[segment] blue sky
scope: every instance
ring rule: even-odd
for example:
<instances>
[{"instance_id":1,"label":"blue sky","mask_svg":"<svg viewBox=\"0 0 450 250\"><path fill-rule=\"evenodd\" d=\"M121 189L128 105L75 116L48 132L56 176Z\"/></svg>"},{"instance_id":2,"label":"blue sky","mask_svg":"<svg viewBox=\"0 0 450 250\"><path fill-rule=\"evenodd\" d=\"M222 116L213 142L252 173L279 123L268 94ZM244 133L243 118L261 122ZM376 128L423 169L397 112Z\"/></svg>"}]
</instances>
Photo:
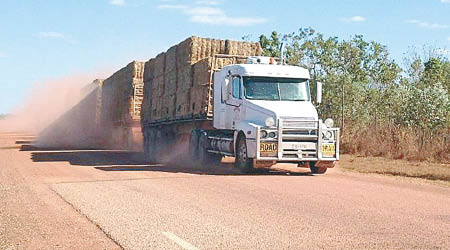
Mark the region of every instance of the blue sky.
<instances>
[{"instance_id":1,"label":"blue sky","mask_svg":"<svg viewBox=\"0 0 450 250\"><path fill-rule=\"evenodd\" d=\"M300 27L312 27L327 36L337 36L341 39L347 39L356 34L361 34L368 40L374 40L387 45L392 57L401 63L404 54L414 45L420 52L424 45L440 48L443 54L450 57L450 0L380 0L376 1L346 0L335 1L331 0L310 1L292 0L283 1L259 0L79 0L2 0L0 17L0 114L9 112L18 105L36 82L84 72L99 72L99 78L118 69L135 59L145 61L162 51L192 35L215 38L240 40L244 34L255 40L262 34L269 34L273 29L282 33L296 32Z\"/></svg>"}]
</instances>

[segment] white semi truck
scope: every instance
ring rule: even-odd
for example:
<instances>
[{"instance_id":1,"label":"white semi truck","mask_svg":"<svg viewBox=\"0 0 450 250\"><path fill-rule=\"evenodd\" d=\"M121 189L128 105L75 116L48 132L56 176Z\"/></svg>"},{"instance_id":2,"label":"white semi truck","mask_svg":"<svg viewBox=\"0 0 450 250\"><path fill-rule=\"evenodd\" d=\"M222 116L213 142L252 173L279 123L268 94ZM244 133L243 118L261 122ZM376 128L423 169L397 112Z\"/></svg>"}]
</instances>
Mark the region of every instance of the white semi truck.
<instances>
[{"instance_id":1,"label":"white semi truck","mask_svg":"<svg viewBox=\"0 0 450 250\"><path fill-rule=\"evenodd\" d=\"M324 124L318 117L317 111L311 100L309 81L310 77L308 71L301 67L282 65L276 65L274 58L262 57L250 57L246 64L229 65L214 74L214 95L213 130L194 129L192 133L189 147L193 158L203 163L220 159L222 155L235 157L235 166L245 172L250 172L256 167L273 165L278 162L295 163L301 165L307 162L313 173L325 173L326 169L333 166L339 158L339 128L333 128L333 120L327 119ZM318 83L318 92L317 101L321 102L321 83Z\"/></svg>"},{"instance_id":2,"label":"white semi truck","mask_svg":"<svg viewBox=\"0 0 450 250\"><path fill-rule=\"evenodd\" d=\"M339 129L334 127L332 119L321 120L311 99L310 84L310 76L308 70L301 67L278 64L274 58L258 56L237 56L216 54L210 62L210 83L206 84L209 89L207 97L213 105L206 105L204 116L194 116L177 119L167 119L144 124L145 151L151 160L161 154L163 147L168 151L180 142L189 141L189 154L195 163L205 165L215 165L225 156L235 157L235 166L243 172L250 172L260 167L269 167L277 163L294 163L301 167L309 167L312 173L323 174L328 168L332 168L339 159ZM213 65L222 58L232 58L242 63L233 63L219 69ZM322 83L317 83L317 103L321 102Z\"/></svg>"}]
</instances>

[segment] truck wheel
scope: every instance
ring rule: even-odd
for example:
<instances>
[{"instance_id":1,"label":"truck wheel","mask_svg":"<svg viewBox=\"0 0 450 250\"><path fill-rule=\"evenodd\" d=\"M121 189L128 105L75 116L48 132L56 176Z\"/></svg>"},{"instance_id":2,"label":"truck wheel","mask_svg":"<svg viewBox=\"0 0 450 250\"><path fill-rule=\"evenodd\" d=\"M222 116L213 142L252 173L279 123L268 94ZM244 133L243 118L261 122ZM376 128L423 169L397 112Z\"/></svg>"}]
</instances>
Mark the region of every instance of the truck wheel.
<instances>
[{"instance_id":1,"label":"truck wheel","mask_svg":"<svg viewBox=\"0 0 450 250\"><path fill-rule=\"evenodd\" d=\"M191 159L193 162L197 162L198 161L199 145L199 131L196 129L191 132L191 134L189 144L189 155Z\"/></svg>"},{"instance_id":2,"label":"truck wheel","mask_svg":"<svg viewBox=\"0 0 450 250\"><path fill-rule=\"evenodd\" d=\"M311 162L309 163L310 167L311 173L316 174L325 174L327 170L327 168L323 167L317 167L315 166L316 162Z\"/></svg>"},{"instance_id":3,"label":"truck wheel","mask_svg":"<svg viewBox=\"0 0 450 250\"><path fill-rule=\"evenodd\" d=\"M198 163L202 165L207 167L219 164L222 158L223 157L219 154L214 154L207 151L208 149L208 138L206 132L201 132L199 137L200 137L198 141Z\"/></svg>"},{"instance_id":4,"label":"truck wheel","mask_svg":"<svg viewBox=\"0 0 450 250\"><path fill-rule=\"evenodd\" d=\"M245 136L240 135L242 136L238 136L236 149L235 166L236 168L240 169L241 172L246 173L251 173L255 171L254 167L253 166L253 159L249 158L248 158L246 141Z\"/></svg>"},{"instance_id":5,"label":"truck wheel","mask_svg":"<svg viewBox=\"0 0 450 250\"><path fill-rule=\"evenodd\" d=\"M153 156L153 140L154 142L153 132L154 131L150 130L145 132L146 136L144 138L144 150L145 160L149 162L153 162L154 161Z\"/></svg>"}]
</instances>

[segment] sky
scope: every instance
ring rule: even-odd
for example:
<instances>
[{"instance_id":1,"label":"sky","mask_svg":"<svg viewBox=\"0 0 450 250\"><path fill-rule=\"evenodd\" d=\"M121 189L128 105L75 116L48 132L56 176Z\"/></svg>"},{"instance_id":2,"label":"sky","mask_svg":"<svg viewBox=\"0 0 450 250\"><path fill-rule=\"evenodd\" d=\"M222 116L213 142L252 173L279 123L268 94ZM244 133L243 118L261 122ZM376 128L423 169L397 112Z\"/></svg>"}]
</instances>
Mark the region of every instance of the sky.
<instances>
[{"instance_id":1,"label":"sky","mask_svg":"<svg viewBox=\"0 0 450 250\"><path fill-rule=\"evenodd\" d=\"M105 78L133 60L146 61L192 35L211 38L240 40L247 35L255 42L261 34L269 34L274 30L280 33L296 32L299 28L310 27L327 36L336 36L340 39L348 39L357 34L363 35L366 40L374 40L387 46L393 59L402 64L404 55L413 47L420 51L425 46L440 48L440 53L450 57L450 0L319 0L313 1L291 0L281 1L263 0L60 0L2 0L0 4L0 86L0 114L12 112L37 85L43 82L78 74L87 74Z\"/></svg>"}]
</instances>

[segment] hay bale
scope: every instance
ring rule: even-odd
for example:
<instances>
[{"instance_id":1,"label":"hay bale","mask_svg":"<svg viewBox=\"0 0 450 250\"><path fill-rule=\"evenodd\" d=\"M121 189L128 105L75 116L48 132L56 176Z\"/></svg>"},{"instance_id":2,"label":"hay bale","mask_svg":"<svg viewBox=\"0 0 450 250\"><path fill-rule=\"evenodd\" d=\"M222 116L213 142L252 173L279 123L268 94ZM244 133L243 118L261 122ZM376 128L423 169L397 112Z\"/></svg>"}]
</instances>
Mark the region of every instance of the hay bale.
<instances>
[{"instance_id":1,"label":"hay bale","mask_svg":"<svg viewBox=\"0 0 450 250\"><path fill-rule=\"evenodd\" d=\"M176 93L177 87L177 74L176 70L168 72L165 73L164 90L165 95L173 95Z\"/></svg>"},{"instance_id":2,"label":"hay bale","mask_svg":"<svg viewBox=\"0 0 450 250\"><path fill-rule=\"evenodd\" d=\"M165 66L166 54L164 53L159 53L155 59L154 68L154 72L153 77L157 77L163 75L165 71Z\"/></svg>"},{"instance_id":3,"label":"hay bale","mask_svg":"<svg viewBox=\"0 0 450 250\"><path fill-rule=\"evenodd\" d=\"M144 83L143 96L142 105L141 118L142 124L146 124L146 123L150 122L151 117L152 105L152 88L153 80L151 79L147 79ZM144 98L148 96L150 97L148 98Z\"/></svg>"},{"instance_id":4,"label":"hay bale","mask_svg":"<svg viewBox=\"0 0 450 250\"><path fill-rule=\"evenodd\" d=\"M174 95L165 95L162 100L161 115L161 119L167 120L168 119L173 119L175 116L176 98L176 96Z\"/></svg>"},{"instance_id":5,"label":"hay bale","mask_svg":"<svg viewBox=\"0 0 450 250\"><path fill-rule=\"evenodd\" d=\"M154 72L156 59L153 58L151 59L145 63L144 70L143 78L144 82L150 81L153 77L154 79Z\"/></svg>"},{"instance_id":6,"label":"hay bale","mask_svg":"<svg viewBox=\"0 0 450 250\"><path fill-rule=\"evenodd\" d=\"M225 54L225 41L221 40L205 38L200 38L194 36L189 38L177 45L177 65L179 66L192 65L201 60L205 58L210 57L216 54Z\"/></svg>"},{"instance_id":7,"label":"hay bale","mask_svg":"<svg viewBox=\"0 0 450 250\"><path fill-rule=\"evenodd\" d=\"M176 71L177 65L177 45L170 47L169 49L165 54L165 72L169 72Z\"/></svg>"},{"instance_id":8,"label":"hay bale","mask_svg":"<svg viewBox=\"0 0 450 250\"><path fill-rule=\"evenodd\" d=\"M176 98L176 107L175 116L178 118L184 117L188 116L192 114L190 107L191 89L187 89L186 91L177 93Z\"/></svg>"},{"instance_id":9,"label":"hay bale","mask_svg":"<svg viewBox=\"0 0 450 250\"><path fill-rule=\"evenodd\" d=\"M225 54L233 55L250 56L257 56L262 55L262 49L259 43L255 43L241 42L243 41L237 42L239 41L226 40L226 43Z\"/></svg>"},{"instance_id":10,"label":"hay bale","mask_svg":"<svg viewBox=\"0 0 450 250\"><path fill-rule=\"evenodd\" d=\"M191 89L190 108L192 111L193 116L202 116L206 115L208 108L208 94L209 92L207 87L203 86L195 86Z\"/></svg>"},{"instance_id":11,"label":"hay bale","mask_svg":"<svg viewBox=\"0 0 450 250\"><path fill-rule=\"evenodd\" d=\"M210 81L211 68L212 62L213 61L211 58L207 58L198 62L193 66L194 80L194 87L203 86L208 86Z\"/></svg>"},{"instance_id":12,"label":"hay bale","mask_svg":"<svg viewBox=\"0 0 450 250\"><path fill-rule=\"evenodd\" d=\"M184 91L191 88L193 84L193 71L192 73L193 67L189 65L187 65L183 67L179 67L177 73L177 93L180 91Z\"/></svg>"},{"instance_id":13,"label":"hay bale","mask_svg":"<svg viewBox=\"0 0 450 250\"><path fill-rule=\"evenodd\" d=\"M155 99L162 97L164 94L164 86L165 86L164 82L165 76L163 75L153 79L152 84L152 99L157 98Z\"/></svg>"},{"instance_id":14,"label":"hay bale","mask_svg":"<svg viewBox=\"0 0 450 250\"><path fill-rule=\"evenodd\" d=\"M228 65L234 64L236 63L234 59L232 58L213 58L209 57L202 60L193 65L194 84L192 85L197 86L208 86L210 82L210 80L212 80L211 76L211 72L213 69L220 69Z\"/></svg>"}]
</instances>

